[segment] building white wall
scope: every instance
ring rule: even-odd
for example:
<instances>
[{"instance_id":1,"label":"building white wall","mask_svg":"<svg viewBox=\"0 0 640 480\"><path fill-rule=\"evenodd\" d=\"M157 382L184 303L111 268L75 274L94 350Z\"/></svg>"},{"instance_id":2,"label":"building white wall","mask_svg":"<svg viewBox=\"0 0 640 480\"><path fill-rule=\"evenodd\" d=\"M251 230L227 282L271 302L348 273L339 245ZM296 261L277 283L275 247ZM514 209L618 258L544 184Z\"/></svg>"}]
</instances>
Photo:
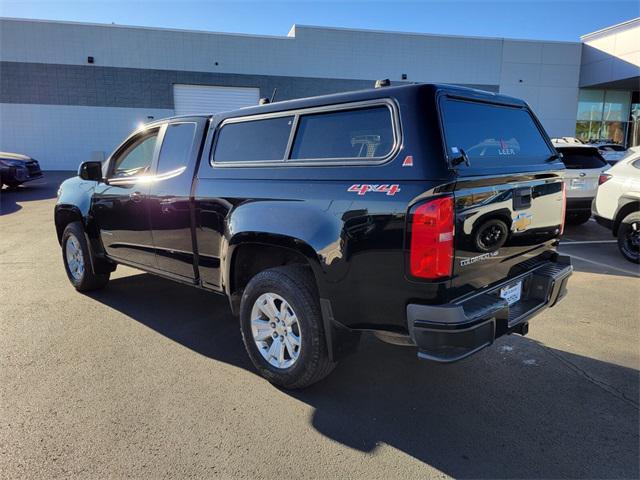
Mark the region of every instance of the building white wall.
<instances>
[{"instance_id":1,"label":"building white wall","mask_svg":"<svg viewBox=\"0 0 640 480\"><path fill-rule=\"evenodd\" d=\"M497 85L499 81L502 41L498 39L400 33L300 26L294 26L290 34L295 36L297 51L295 72L310 76L359 79L389 78L393 80L400 80L403 73L407 74L407 81Z\"/></svg>"},{"instance_id":2,"label":"building white wall","mask_svg":"<svg viewBox=\"0 0 640 480\"><path fill-rule=\"evenodd\" d=\"M87 65L87 56L94 56L96 66L122 67L184 71L371 80L383 77L397 82L405 73L408 81L500 86L499 92L523 98L530 103L551 136L573 135L575 129L581 44L568 42L515 41L496 38L480 38L294 26L288 36L260 36L61 22L0 19L0 61L72 65ZM107 132L119 132L118 138L124 136L139 114L146 119L147 110L103 107L66 107L5 104L0 122L0 147L32 154L42 159L46 168L69 167L86 158L87 150L77 142L93 143L92 150L110 150L116 135L87 130L85 120ZM39 111L43 120L36 119L35 125L20 119L33 118L33 111ZM66 122L46 122L45 118L58 119L62 115ZM72 124L88 135L76 135ZM42 143L43 136L49 139L47 149ZM53 143L62 149L54 153ZM159 115L170 115L170 109ZM93 115L104 110L108 114Z\"/></svg>"},{"instance_id":3,"label":"building white wall","mask_svg":"<svg viewBox=\"0 0 640 480\"><path fill-rule=\"evenodd\" d=\"M82 161L94 159L101 152L105 158L141 123L148 122L148 115L158 119L173 115L173 110L163 109L148 109L26 104L5 104L0 104L0 150L25 154L31 156L39 161L43 169L64 170L75 170Z\"/></svg>"},{"instance_id":4,"label":"building white wall","mask_svg":"<svg viewBox=\"0 0 640 480\"><path fill-rule=\"evenodd\" d=\"M583 36L584 48L582 62L582 71L580 79L580 86L586 87L640 76L640 17L634 20Z\"/></svg>"},{"instance_id":5,"label":"building white wall","mask_svg":"<svg viewBox=\"0 0 640 480\"><path fill-rule=\"evenodd\" d=\"M402 73L407 73L409 81L497 85L499 80L502 39L397 33L295 26L286 37L229 34L76 23L1 19L0 24L0 60L6 61L86 65L88 56L95 57L95 65L122 67L230 73L357 79L388 78L400 81Z\"/></svg>"},{"instance_id":6,"label":"building white wall","mask_svg":"<svg viewBox=\"0 0 640 480\"><path fill-rule=\"evenodd\" d=\"M580 72L581 45L577 43L559 42L542 42L505 40L502 53L502 66L500 78L500 92L509 95L521 98L528 102L540 119L548 134L553 137L574 135L575 129L578 98L578 84Z\"/></svg>"}]
</instances>

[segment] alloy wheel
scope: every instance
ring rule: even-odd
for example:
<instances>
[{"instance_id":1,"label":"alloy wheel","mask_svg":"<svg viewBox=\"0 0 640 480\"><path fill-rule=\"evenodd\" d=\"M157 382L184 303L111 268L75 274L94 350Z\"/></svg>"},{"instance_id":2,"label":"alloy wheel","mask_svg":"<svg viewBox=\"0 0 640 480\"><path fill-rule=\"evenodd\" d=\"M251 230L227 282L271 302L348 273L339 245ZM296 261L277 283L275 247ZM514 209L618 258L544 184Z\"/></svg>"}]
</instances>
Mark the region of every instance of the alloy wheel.
<instances>
[{"instance_id":1,"label":"alloy wheel","mask_svg":"<svg viewBox=\"0 0 640 480\"><path fill-rule=\"evenodd\" d=\"M77 281L81 281L84 275L85 268L84 259L81 246L79 241L75 235L71 234L67 237L65 253L68 268L72 277Z\"/></svg>"},{"instance_id":2,"label":"alloy wheel","mask_svg":"<svg viewBox=\"0 0 640 480\"><path fill-rule=\"evenodd\" d=\"M263 358L272 366L279 369L289 368L295 364L299 357L302 344L301 329L300 323L294 311L287 301L279 295L274 293L264 293L255 300L251 313L251 330L254 342Z\"/></svg>"}]
</instances>

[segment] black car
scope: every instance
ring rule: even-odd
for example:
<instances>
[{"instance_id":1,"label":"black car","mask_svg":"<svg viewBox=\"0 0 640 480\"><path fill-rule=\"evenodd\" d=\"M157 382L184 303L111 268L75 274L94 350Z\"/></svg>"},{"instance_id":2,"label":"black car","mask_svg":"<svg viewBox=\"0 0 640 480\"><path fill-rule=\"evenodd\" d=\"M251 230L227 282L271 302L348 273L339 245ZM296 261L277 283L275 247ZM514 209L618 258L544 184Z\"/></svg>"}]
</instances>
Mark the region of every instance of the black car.
<instances>
[{"instance_id":1,"label":"black car","mask_svg":"<svg viewBox=\"0 0 640 480\"><path fill-rule=\"evenodd\" d=\"M565 193L562 161L526 103L511 97L446 85L407 85L266 104L217 115L177 117L150 123L127 138L104 164L89 161L81 165L78 176L63 182L55 211L55 223L67 274L77 291L106 287L110 274L120 263L227 296L233 313L238 315L246 350L259 372L271 382L289 388L306 387L327 375L341 357L355 350L361 335L368 332L387 342L416 347L419 358L446 363L468 357L507 333L527 334L530 318L563 298L572 268L569 259L555 251L564 225Z\"/></svg>"},{"instance_id":2,"label":"black car","mask_svg":"<svg viewBox=\"0 0 640 480\"><path fill-rule=\"evenodd\" d=\"M23 183L37 179L44 177L39 164L40 163L28 156L20 154L4 152L0 152L0 189L4 185L13 188Z\"/></svg>"}]
</instances>

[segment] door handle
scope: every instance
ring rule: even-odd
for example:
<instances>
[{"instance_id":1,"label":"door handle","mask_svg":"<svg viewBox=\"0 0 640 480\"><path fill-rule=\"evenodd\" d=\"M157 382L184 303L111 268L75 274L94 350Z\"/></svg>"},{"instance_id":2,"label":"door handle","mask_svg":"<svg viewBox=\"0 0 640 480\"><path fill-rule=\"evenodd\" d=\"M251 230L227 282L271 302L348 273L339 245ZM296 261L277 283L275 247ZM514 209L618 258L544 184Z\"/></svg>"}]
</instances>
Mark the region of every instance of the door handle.
<instances>
[{"instance_id":1,"label":"door handle","mask_svg":"<svg viewBox=\"0 0 640 480\"><path fill-rule=\"evenodd\" d=\"M143 194L140 192L137 191L132 193L129 196L130 200L137 203L142 201Z\"/></svg>"},{"instance_id":2,"label":"door handle","mask_svg":"<svg viewBox=\"0 0 640 480\"><path fill-rule=\"evenodd\" d=\"M532 198L532 187L524 187L514 190L513 203L514 209L518 210L519 209L529 208L531 206Z\"/></svg>"}]
</instances>

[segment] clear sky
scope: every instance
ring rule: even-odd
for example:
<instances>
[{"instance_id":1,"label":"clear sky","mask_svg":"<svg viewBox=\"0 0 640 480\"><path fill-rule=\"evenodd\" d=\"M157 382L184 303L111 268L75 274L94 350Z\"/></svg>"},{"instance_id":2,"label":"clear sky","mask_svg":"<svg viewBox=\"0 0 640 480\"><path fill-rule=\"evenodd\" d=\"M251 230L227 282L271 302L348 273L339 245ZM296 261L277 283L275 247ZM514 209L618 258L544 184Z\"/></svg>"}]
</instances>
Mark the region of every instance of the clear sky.
<instances>
[{"instance_id":1,"label":"clear sky","mask_svg":"<svg viewBox=\"0 0 640 480\"><path fill-rule=\"evenodd\" d=\"M119 24L272 35L286 35L293 24L459 35L578 41L580 35L640 16L640 2L620 0L545 1L539 0L508 0L496 1L462 0L434 1L430 0L398 1L389 0L329 1L295 0L286 1L142 0L84 0L66 1L44 0L0 0L0 16Z\"/></svg>"}]
</instances>

